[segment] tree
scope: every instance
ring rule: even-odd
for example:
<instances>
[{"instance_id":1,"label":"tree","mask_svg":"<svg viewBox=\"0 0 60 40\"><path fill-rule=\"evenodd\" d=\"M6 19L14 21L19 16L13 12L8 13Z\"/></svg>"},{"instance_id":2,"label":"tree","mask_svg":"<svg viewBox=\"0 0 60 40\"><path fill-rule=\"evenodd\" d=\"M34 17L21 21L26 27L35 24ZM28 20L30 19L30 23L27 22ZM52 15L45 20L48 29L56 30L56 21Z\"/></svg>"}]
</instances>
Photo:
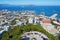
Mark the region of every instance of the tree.
<instances>
[{"instance_id":1,"label":"tree","mask_svg":"<svg viewBox=\"0 0 60 40\"><path fill-rule=\"evenodd\" d=\"M16 24L16 21L14 19L11 23L12 25Z\"/></svg>"},{"instance_id":2,"label":"tree","mask_svg":"<svg viewBox=\"0 0 60 40\"><path fill-rule=\"evenodd\" d=\"M59 32L57 36L59 40L60 40L60 34Z\"/></svg>"}]
</instances>

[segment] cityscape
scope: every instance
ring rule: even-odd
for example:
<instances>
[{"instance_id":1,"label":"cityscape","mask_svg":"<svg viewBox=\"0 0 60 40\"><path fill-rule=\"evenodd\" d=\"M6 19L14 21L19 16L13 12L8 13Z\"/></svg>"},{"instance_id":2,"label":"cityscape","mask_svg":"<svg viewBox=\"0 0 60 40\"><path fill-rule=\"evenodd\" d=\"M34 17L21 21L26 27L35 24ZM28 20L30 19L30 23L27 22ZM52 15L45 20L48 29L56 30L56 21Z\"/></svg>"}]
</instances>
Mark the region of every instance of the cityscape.
<instances>
[{"instance_id":1,"label":"cityscape","mask_svg":"<svg viewBox=\"0 0 60 40\"><path fill-rule=\"evenodd\" d=\"M19 0L13 1L15 0L11 1L13 0L9 1L8 0L6 1L2 0L4 1L1 0L0 5L0 40L60 40L60 14L59 16L60 12L60 8L59 10L60 7L58 3L60 2L57 1L56 3L55 2L51 0L51 1L56 4L46 4L47 3L43 4L45 3L39 5L38 2L34 3L36 2L31 3L29 3L33 1L31 0L32 1L29 0L23 1L21 0L21 3L19 3ZM48 0L44 1L46 2ZM38 3L39 6L37 6ZM27 3L25 2L27 1ZM25 3L22 3L23 2Z\"/></svg>"}]
</instances>

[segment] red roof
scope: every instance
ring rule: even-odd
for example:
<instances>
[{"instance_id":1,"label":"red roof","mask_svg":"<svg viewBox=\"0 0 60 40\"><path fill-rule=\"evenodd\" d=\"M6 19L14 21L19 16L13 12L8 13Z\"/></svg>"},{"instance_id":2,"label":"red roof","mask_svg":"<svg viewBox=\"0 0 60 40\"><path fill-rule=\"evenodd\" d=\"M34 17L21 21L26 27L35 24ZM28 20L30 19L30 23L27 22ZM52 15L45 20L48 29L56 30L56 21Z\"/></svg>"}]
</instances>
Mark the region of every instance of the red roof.
<instances>
[{"instance_id":1,"label":"red roof","mask_svg":"<svg viewBox=\"0 0 60 40\"><path fill-rule=\"evenodd\" d=\"M42 19L42 22L45 23L50 23L52 22L48 19Z\"/></svg>"}]
</instances>

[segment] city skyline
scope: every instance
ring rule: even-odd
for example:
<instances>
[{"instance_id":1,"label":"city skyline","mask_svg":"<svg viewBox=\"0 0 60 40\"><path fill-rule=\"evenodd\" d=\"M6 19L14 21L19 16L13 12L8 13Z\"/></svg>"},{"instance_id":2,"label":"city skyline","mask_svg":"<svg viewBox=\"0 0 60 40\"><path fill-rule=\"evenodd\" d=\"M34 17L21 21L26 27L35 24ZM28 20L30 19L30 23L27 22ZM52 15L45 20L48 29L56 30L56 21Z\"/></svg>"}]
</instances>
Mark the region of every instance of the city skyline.
<instances>
[{"instance_id":1,"label":"city skyline","mask_svg":"<svg viewBox=\"0 0 60 40\"><path fill-rule=\"evenodd\" d=\"M6 4L19 5L56 5L60 6L60 0L0 0L0 4Z\"/></svg>"}]
</instances>

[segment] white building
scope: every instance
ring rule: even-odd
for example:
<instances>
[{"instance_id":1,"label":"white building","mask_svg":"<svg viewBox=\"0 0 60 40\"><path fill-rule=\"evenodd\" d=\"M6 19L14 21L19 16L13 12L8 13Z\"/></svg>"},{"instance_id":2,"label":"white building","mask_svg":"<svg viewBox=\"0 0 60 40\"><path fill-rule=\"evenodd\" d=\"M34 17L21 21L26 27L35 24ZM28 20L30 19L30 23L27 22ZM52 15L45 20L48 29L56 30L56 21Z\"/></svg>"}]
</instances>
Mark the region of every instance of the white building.
<instances>
[{"instance_id":1,"label":"white building","mask_svg":"<svg viewBox=\"0 0 60 40\"><path fill-rule=\"evenodd\" d=\"M0 30L0 34L1 34L6 30Z\"/></svg>"},{"instance_id":2,"label":"white building","mask_svg":"<svg viewBox=\"0 0 60 40\"><path fill-rule=\"evenodd\" d=\"M8 31L10 27L9 25L3 25L5 26L0 26L0 33L1 35L4 31Z\"/></svg>"},{"instance_id":3,"label":"white building","mask_svg":"<svg viewBox=\"0 0 60 40\"><path fill-rule=\"evenodd\" d=\"M60 26L57 26L57 28L59 31L60 33Z\"/></svg>"},{"instance_id":4,"label":"white building","mask_svg":"<svg viewBox=\"0 0 60 40\"><path fill-rule=\"evenodd\" d=\"M2 18L1 20L0 18L0 25L5 24L3 23L7 23L7 21L6 20Z\"/></svg>"},{"instance_id":5,"label":"white building","mask_svg":"<svg viewBox=\"0 0 60 40\"><path fill-rule=\"evenodd\" d=\"M4 29L6 31L8 31L10 26L6 26L5 24Z\"/></svg>"},{"instance_id":6,"label":"white building","mask_svg":"<svg viewBox=\"0 0 60 40\"><path fill-rule=\"evenodd\" d=\"M58 21L53 21L54 24L60 25L60 23L56 22Z\"/></svg>"},{"instance_id":7,"label":"white building","mask_svg":"<svg viewBox=\"0 0 60 40\"><path fill-rule=\"evenodd\" d=\"M40 23L39 17L35 17L34 22L34 24Z\"/></svg>"},{"instance_id":8,"label":"white building","mask_svg":"<svg viewBox=\"0 0 60 40\"><path fill-rule=\"evenodd\" d=\"M21 27L22 23L22 22L18 20L16 20L16 25L20 25Z\"/></svg>"},{"instance_id":9,"label":"white building","mask_svg":"<svg viewBox=\"0 0 60 40\"><path fill-rule=\"evenodd\" d=\"M30 24L31 22L33 25L33 18L31 17L30 16L28 20Z\"/></svg>"}]
</instances>

